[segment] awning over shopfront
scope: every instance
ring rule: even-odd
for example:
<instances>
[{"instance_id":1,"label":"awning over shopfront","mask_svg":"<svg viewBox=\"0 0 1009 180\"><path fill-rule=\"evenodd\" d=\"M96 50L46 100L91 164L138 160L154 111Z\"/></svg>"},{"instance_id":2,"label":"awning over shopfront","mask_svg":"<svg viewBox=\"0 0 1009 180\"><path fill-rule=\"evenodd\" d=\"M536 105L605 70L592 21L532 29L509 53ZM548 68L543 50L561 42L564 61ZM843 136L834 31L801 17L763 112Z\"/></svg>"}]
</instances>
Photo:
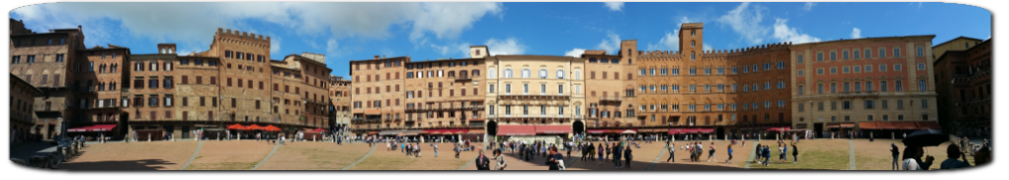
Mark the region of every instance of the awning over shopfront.
<instances>
[{"instance_id":1,"label":"awning over shopfront","mask_svg":"<svg viewBox=\"0 0 1009 180\"><path fill-rule=\"evenodd\" d=\"M426 133L432 135L445 135L460 134L464 133L468 131L468 129L427 129L423 130L419 133Z\"/></svg>"},{"instance_id":2,"label":"awning over shopfront","mask_svg":"<svg viewBox=\"0 0 1009 180\"><path fill-rule=\"evenodd\" d=\"M279 131L281 131L281 129L277 127L272 125L269 125L265 127L264 126L263 130L268 131L274 132Z\"/></svg>"},{"instance_id":3,"label":"awning over shopfront","mask_svg":"<svg viewBox=\"0 0 1009 180\"><path fill-rule=\"evenodd\" d=\"M770 127L772 128L768 128L764 131L773 131L782 132L786 132L791 130L791 127Z\"/></svg>"},{"instance_id":4,"label":"awning over shopfront","mask_svg":"<svg viewBox=\"0 0 1009 180\"><path fill-rule=\"evenodd\" d=\"M928 129L937 130L941 130L941 126L936 122L915 122L919 130L920 129Z\"/></svg>"},{"instance_id":5,"label":"awning over shopfront","mask_svg":"<svg viewBox=\"0 0 1009 180\"><path fill-rule=\"evenodd\" d=\"M497 135L500 136L532 136L536 135L536 127L532 125L499 125Z\"/></svg>"},{"instance_id":6,"label":"awning over shopfront","mask_svg":"<svg viewBox=\"0 0 1009 180\"><path fill-rule=\"evenodd\" d=\"M376 131L371 131L366 134L370 135L376 135L380 132Z\"/></svg>"},{"instance_id":7,"label":"awning over shopfront","mask_svg":"<svg viewBox=\"0 0 1009 180\"><path fill-rule=\"evenodd\" d=\"M476 134L481 135L479 134L483 134L486 132L482 129L478 129L474 130L470 130L466 133L469 134Z\"/></svg>"},{"instance_id":8,"label":"awning over shopfront","mask_svg":"<svg viewBox=\"0 0 1009 180\"><path fill-rule=\"evenodd\" d=\"M105 132L110 131L116 127L118 125L114 124L99 124L101 125L96 125L80 127L73 128L67 129L67 132Z\"/></svg>"},{"instance_id":9,"label":"awning over shopfront","mask_svg":"<svg viewBox=\"0 0 1009 180\"><path fill-rule=\"evenodd\" d=\"M620 134L626 131L633 131L637 132L637 130L635 129L590 129L586 131L586 132L590 134Z\"/></svg>"},{"instance_id":10,"label":"awning over shopfront","mask_svg":"<svg viewBox=\"0 0 1009 180\"><path fill-rule=\"evenodd\" d=\"M713 128L673 128L668 130L668 134L672 135L681 134L709 134L715 131L714 130Z\"/></svg>"},{"instance_id":11,"label":"awning over shopfront","mask_svg":"<svg viewBox=\"0 0 1009 180\"><path fill-rule=\"evenodd\" d=\"M858 125L860 129L865 130L878 130L882 129L878 126L877 122L859 122Z\"/></svg>"},{"instance_id":12,"label":"awning over shopfront","mask_svg":"<svg viewBox=\"0 0 1009 180\"><path fill-rule=\"evenodd\" d=\"M406 131L404 130L383 130L378 132L378 135L389 136L393 136L398 134L403 133Z\"/></svg>"},{"instance_id":13,"label":"awning over shopfront","mask_svg":"<svg viewBox=\"0 0 1009 180\"><path fill-rule=\"evenodd\" d=\"M573 132L570 126L566 125L536 125L535 128L535 132L538 134L566 134L571 133Z\"/></svg>"},{"instance_id":14,"label":"awning over shopfront","mask_svg":"<svg viewBox=\"0 0 1009 180\"><path fill-rule=\"evenodd\" d=\"M246 128L246 127L236 123L237 124L230 125L226 127L227 129L232 130L242 130Z\"/></svg>"},{"instance_id":15,"label":"awning over shopfront","mask_svg":"<svg viewBox=\"0 0 1009 180\"><path fill-rule=\"evenodd\" d=\"M264 130L263 127L253 124L253 125L248 126L244 129L249 131L258 130Z\"/></svg>"}]
</instances>

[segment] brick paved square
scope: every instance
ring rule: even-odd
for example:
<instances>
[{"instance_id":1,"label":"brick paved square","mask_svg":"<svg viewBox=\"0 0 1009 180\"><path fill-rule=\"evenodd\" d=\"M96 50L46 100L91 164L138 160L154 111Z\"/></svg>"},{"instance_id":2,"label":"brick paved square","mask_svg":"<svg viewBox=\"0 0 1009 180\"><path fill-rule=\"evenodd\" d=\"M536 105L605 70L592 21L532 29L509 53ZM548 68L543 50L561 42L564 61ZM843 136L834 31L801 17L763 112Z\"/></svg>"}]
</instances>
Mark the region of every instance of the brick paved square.
<instances>
[{"instance_id":1,"label":"brick paved square","mask_svg":"<svg viewBox=\"0 0 1009 180\"><path fill-rule=\"evenodd\" d=\"M79 170L178 170L186 163L196 149L198 142L192 141L186 142L144 142L93 144L88 144L82 150L80 155L71 159L70 161L60 165L60 169Z\"/></svg>"},{"instance_id":2,"label":"brick paved square","mask_svg":"<svg viewBox=\"0 0 1009 180\"><path fill-rule=\"evenodd\" d=\"M250 169L263 159L273 148L275 144L269 144L262 142L245 140L241 141L205 141L199 156L194 160L186 170L246 170Z\"/></svg>"},{"instance_id":3,"label":"brick paved square","mask_svg":"<svg viewBox=\"0 0 1009 180\"><path fill-rule=\"evenodd\" d=\"M420 144L421 148L421 157L417 158L411 158L407 156L398 149L390 151L385 149L385 143L378 143L378 148L372 155L352 168L350 170L457 170L478 155L477 151L462 151L459 159L455 158L451 143L438 143L439 151L439 156L434 158L433 149L429 142ZM481 143L472 143L473 146L480 147ZM486 155L490 156L489 150Z\"/></svg>"},{"instance_id":4,"label":"brick paved square","mask_svg":"<svg viewBox=\"0 0 1009 180\"><path fill-rule=\"evenodd\" d=\"M280 146L276 152L261 166L256 170L338 170L352 164L366 155L370 149L367 144L359 143L337 145L336 143L328 142L298 142Z\"/></svg>"}]
</instances>

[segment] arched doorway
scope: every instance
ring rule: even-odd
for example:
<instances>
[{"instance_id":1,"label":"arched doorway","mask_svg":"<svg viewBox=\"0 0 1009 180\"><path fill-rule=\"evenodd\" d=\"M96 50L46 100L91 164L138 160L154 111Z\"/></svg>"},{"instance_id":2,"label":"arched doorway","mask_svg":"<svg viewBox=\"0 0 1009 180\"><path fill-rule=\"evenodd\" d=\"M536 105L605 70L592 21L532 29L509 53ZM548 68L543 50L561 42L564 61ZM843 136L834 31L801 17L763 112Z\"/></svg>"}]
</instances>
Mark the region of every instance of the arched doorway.
<instances>
[{"instance_id":1,"label":"arched doorway","mask_svg":"<svg viewBox=\"0 0 1009 180\"><path fill-rule=\"evenodd\" d=\"M572 125L572 129L574 134L584 134L585 128L584 122L579 120L580 121L575 121Z\"/></svg>"},{"instance_id":2,"label":"arched doorway","mask_svg":"<svg viewBox=\"0 0 1009 180\"><path fill-rule=\"evenodd\" d=\"M486 127L486 132L488 136L496 136L497 132L497 128L498 126L496 121L488 121Z\"/></svg>"}]
</instances>

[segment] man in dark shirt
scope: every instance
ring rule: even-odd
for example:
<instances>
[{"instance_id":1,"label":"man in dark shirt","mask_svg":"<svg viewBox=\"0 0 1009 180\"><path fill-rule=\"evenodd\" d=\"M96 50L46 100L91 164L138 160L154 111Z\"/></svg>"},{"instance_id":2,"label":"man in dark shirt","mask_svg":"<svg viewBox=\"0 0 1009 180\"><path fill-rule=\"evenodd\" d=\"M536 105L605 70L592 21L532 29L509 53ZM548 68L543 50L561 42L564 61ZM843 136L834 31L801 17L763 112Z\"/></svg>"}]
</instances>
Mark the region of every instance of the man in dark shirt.
<instances>
[{"instance_id":1,"label":"man in dark shirt","mask_svg":"<svg viewBox=\"0 0 1009 180\"><path fill-rule=\"evenodd\" d=\"M617 169L624 167L622 165L621 156L622 158L622 152L623 148L618 145L620 143L614 143L613 150L613 158Z\"/></svg>"},{"instance_id":2,"label":"man in dark shirt","mask_svg":"<svg viewBox=\"0 0 1009 180\"><path fill-rule=\"evenodd\" d=\"M549 149L549 153L550 155L547 161L547 165L549 166L549 170L560 170L560 167L563 160L563 155L562 155L558 152L556 147L550 147Z\"/></svg>"},{"instance_id":3,"label":"man in dark shirt","mask_svg":"<svg viewBox=\"0 0 1009 180\"><path fill-rule=\"evenodd\" d=\"M489 167L489 162L488 158L484 155L484 151L482 150L483 149L479 150L479 155L476 159L476 166L478 170L490 170Z\"/></svg>"},{"instance_id":4,"label":"man in dark shirt","mask_svg":"<svg viewBox=\"0 0 1009 180\"><path fill-rule=\"evenodd\" d=\"M896 170L900 168L899 150L897 146L893 143L891 143L891 152L893 157L892 166L892 170Z\"/></svg>"}]
</instances>

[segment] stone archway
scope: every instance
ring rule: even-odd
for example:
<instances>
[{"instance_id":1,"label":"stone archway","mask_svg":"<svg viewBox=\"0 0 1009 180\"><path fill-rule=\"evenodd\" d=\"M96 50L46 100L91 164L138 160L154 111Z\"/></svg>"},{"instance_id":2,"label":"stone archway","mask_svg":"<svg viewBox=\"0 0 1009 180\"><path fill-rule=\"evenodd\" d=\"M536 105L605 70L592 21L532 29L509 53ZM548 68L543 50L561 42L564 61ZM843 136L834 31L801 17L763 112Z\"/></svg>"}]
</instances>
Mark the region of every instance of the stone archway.
<instances>
[{"instance_id":1,"label":"stone archway","mask_svg":"<svg viewBox=\"0 0 1009 180\"><path fill-rule=\"evenodd\" d=\"M486 127L486 132L488 136L496 136L497 132L498 125L496 121L488 121Z\"/></svg>"},{"instance_id":2,"label":"stone archway","mask_svg":"<svg viewBox=\"0 0 1009 180\"><path fill-rule=\"evenodd\" d=\"M575 121L572 125L572 129L574 134L584 134L585 130L585 125L583 121L579 120L577 121Z\"/></svg>"}]
</instances>

